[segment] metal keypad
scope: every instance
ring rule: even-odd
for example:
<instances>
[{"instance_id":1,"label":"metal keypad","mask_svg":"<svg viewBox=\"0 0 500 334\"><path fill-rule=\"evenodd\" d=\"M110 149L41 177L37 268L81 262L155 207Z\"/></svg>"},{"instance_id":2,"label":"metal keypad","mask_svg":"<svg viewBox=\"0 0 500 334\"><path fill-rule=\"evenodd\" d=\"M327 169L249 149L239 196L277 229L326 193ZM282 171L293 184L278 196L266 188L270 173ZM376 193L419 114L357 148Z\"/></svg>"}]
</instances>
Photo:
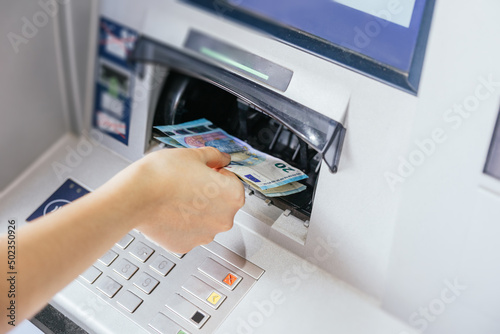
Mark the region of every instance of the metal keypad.
<instances>
[{"instance_id":1,"label":"metal keypad","mask_svg":"<svg viewBox=\"0 0 500 334\"><path fill-rule=\"evenodd\" d=\"M102 295L107 303L151 333L198 333L202 334L214 332L232 309L238 304L248 291L263 274L263 270L216 243L196 248L184 255L171 253L155 245L135 230L125 236L91 267L79 276L78 280L93 292Z\"/></svg>"},{"instance_id":2,"label":"metal keypad","mask_svg":"<svg viewBox=\"0 0 500 334\"><path fill-rule=\"evenodd\" d=\"M166 276L175 265L175 264L163 256L157 256L154 260L150 265L151 268L162 275L162 276Z\"/></svg>"},{"instance_id":3,"label":"metal keypad","mask_svg":"<svg viewBox=\"0 0 500 334\"><path fill-rule=\"evenodd\" d=\"M118 256L119 255L115 252L111 250L110 250L98 260L106 266L109 266Z\"/></svg>"},{"instance_id":4,"label":"metal keypad","mask_svg":"<svg viewBox=\"0 0 500 334\"><path fill-rule=\"evenodd\" d=\"M132 235L128 234L122 238L117 244L121 249L124 249L128 247L130 243L134 240L134 237Z\"/></svg>"},{"instance_id":5,"label":"metal keypad","mask_svg":"<svg viewBox=\"0 0 500 334\"><path fill-rule=\"evenodd\" d=\"M154 250L142 242L135 243L137 244L132 245L132 249L130 250L130 254L131 254L141 261L144 262L153 254Z\"/></svg>"},{"instance_id":6,"label":"metal keypad","mask_svg":"<svg viewBox=\"0 0 500 334\"><path fill-rule=\"evenodd\" d=\"M124 278L128 280L138 271L138 267L134 265L129 261L126 259L122 258L118 263L114 269L114 271L120 275Z\"/></svg>"},{"instance_id":7,"label":"metal keypad","mask_svg":"<svg viewBox=\"0 0 500 334\"><path fill-rule=\"evenodd\" d=\"M140 304L144 301L136 295L130 291L126 291L125 293L120 296L117 300L117 303L130 313L133 313L140 305Z\"/></svg>"},{"instance_id":8,"label":"metal keypad","mask_svg":"<svg viewBox=\"0 0 500 334\"><path fill-rule=\"evenodd\" d=\"M103 279L102 279L98 282L97 289L104 293L107 296L111 298L115 296L115 295L122 287L122 285L121 285L113 279L108 276L107 276Z\"/></svg>"},{"instance_id":9,"label":"metal keypad","mask_svg":"<svg viewBox=\"0 0 500 334\"><path fill-rule=\"evenodd\" d=\"M79 276L81 276L81 277L91 284L95 282L95 281L102 273L100 270L93 266L92 266Z\"/></svg>"},{"instance_id":10,"label":"metal keypad","mask_svg":"<svg viewBox=\"0 0 500 334\"><path fill-rule=\"evenodd\" d=\"M155 288L159 283L159 281L155 279L150 275L144 272L137 278L137 279L134 283L135 287L136 286L146 294L150 294Z\"/></svg>"}]
</instances>

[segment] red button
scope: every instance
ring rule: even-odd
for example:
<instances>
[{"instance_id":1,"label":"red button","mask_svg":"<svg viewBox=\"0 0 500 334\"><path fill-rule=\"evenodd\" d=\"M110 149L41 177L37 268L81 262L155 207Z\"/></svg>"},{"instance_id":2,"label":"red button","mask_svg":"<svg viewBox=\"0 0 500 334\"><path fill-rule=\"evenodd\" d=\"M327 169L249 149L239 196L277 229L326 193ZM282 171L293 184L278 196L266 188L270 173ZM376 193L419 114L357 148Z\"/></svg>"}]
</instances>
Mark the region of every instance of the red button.
<instances>
[{"instance_id":1,"label":"red button","mask_svg":"<svg viewBox=\"0 0 500 334\"><path fill-rule=\"evenodd\" d=\"M231 286L235 283L238 278L234 275L230 273L230 274L227 275L223 281L223 282L229 286Z\"/></svg>"}]
</instances>

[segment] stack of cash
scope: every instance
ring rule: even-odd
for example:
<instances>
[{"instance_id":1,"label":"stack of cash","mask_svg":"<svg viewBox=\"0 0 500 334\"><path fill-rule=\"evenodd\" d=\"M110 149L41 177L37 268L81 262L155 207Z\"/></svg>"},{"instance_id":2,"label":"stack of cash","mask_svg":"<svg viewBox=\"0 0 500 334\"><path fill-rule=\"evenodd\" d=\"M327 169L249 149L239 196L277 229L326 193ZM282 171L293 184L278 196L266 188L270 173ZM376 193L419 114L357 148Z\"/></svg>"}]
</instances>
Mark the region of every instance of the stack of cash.
<instances>
[{"instance_id":1,"label":"stack of cash","mask_svg":"<svg viewBox=\"0 0 500 334\"><path fill-rule=\"evenodd\" d=\"M302 191L307 188L298 181L309 177L301 171L279 159L254 149L248 144L216 127L209 121L204 118L194 121L176 125L159 126L155 127L167 136L154 138L172 147L198 148L208 146L214 147L223 152L231 155L231 163L224 168L234 173L242 180L254 189L269 197L288 196Z\"/></svg>"}]
</instances>

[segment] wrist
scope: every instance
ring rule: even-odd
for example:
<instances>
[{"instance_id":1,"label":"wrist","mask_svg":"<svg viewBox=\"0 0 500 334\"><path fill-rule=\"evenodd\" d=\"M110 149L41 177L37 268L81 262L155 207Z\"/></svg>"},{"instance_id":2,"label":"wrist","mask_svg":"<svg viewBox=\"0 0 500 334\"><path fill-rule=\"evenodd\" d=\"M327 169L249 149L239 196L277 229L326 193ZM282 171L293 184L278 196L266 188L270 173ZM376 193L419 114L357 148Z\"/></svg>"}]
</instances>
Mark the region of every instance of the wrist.
<instances>
[{"instance_id":1,"label":"wrist","mask_svg":"<svg viewBox=\"0 0 500 334\"><path fill-rule=\"evenodd\" d=\"M134 163L120 172L96 191L106 210L111 211L111 218L123 227L125 226L129 231L142 225L148 220L147 216L148 212L152 212L161 204L154 202L159 199L165 200L168 195L166 188L166 181L164 177L160 185L158 180L154 178L155 172L150 160L146 157Z\"/></svg>"},{"instance_id":2,"label":"wrist","mask_svg":"<svg viewBox=\"0 0 500 334\"><path fill-rule=\"evenodd\" d=\"M138 221L134 214L138 209L134 203L129 197L127 193L127 187L119 184L121 183L108 181L106 184L94 191L92 195L96 197L93 199L99 203L100 211L107 223L107 224L113 225L113 228L119 229L123 234L137 227Z\"/></svg>"}]
</instances>

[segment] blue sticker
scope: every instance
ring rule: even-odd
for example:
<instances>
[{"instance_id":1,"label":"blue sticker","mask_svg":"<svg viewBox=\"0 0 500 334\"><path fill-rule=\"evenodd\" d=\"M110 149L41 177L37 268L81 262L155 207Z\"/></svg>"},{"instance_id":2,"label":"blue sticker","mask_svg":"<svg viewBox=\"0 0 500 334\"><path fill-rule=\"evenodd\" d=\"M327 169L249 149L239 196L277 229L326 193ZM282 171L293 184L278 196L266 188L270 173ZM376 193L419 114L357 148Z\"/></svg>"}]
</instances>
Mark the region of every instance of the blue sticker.
<instances>
[{"instance_id":1,"label":"blue sticker","mask_svg":"<svg viewBox=\"0 0 500 334\"><path fill-rule=\"evenodd\" d=\"M243 176L245 177L251 181L255 183L257 183L261 182L261 181L250 174L246 175Z\"/></svg>"},{"instance_id":2,"label":"blue sticker","mask_svg":"<svg viewBox=\"0 0 500 334\"><path fill-rule=\"evenodd\" d=\"M99 45L98 47L99 53L96 68L96 81L93 122L94 127L124 144L128 145L130 129L130 123L133 101L132 94L132 90L136 66L128 62L128 56L134 48L138 36L137 32L105 18L101 18L100 25Z\"/></svg>"},{"instance_id":3,"label":"blue sticker","mask_svg":"<svg viewBox=\"0 0 500 334\"><path fill-rule=\"evenodd\" d=\"M63 206L70 203L88 193L89 191L72 180L70 178L60 187L38 208L35 211L27 220L29 222L37 218L45 215L49 213L57 210Z\"/></svg>"}]
</instances>

